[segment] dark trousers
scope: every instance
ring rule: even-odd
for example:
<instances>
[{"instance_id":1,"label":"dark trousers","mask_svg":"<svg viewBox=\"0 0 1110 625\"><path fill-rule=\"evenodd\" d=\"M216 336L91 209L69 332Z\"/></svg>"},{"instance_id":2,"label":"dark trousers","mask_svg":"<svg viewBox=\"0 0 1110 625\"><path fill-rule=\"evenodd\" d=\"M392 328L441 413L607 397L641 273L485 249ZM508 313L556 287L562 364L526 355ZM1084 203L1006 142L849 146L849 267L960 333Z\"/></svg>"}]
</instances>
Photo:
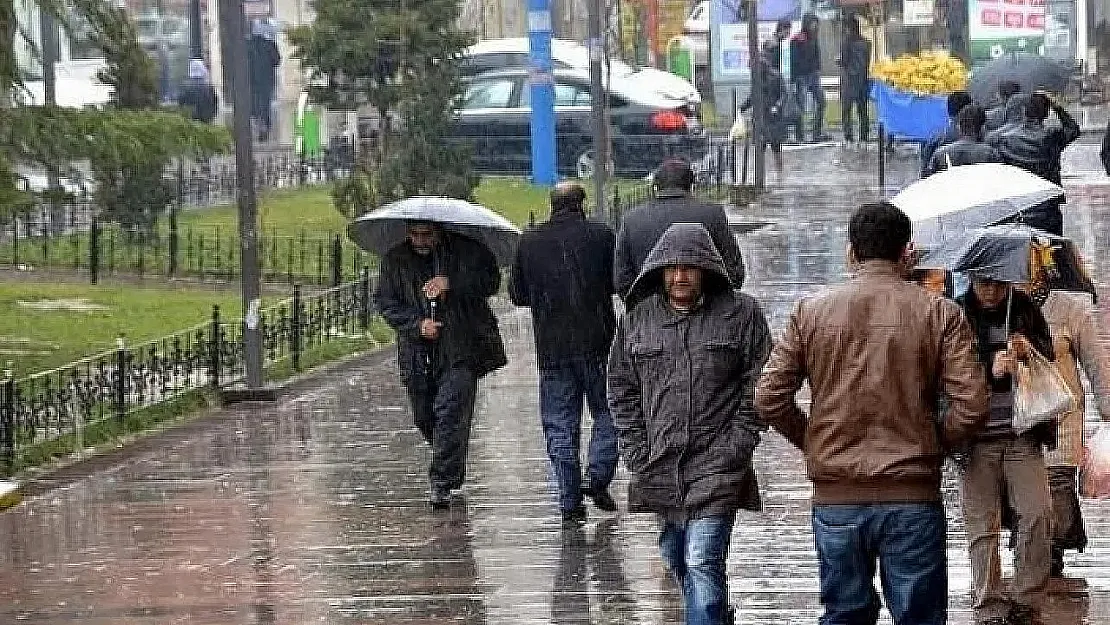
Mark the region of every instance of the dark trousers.
<instances>
[{"instance_id":1,"label":"dark trousers","mask_svg":"<svg viewBox=\"0 0 1110 625\"><path fill-rule=\"evenodd\" d=\"M813 525L819 561L820 597L826 611L819 621L820 625L875 625L879 616L880 600L873 584L877 563L887 605L897 625L944 625L947 615L946 522L944 509L940 503L915 504L817 505L813 507Z\"/></svg>"},{"instance_id":2,"label":"dark trousers","mask_svg":"<svg viewBox=\"0 0 1110 625\"><path fill-rule=\"evenodd\" d=\"M804 114L807 109L807 94L813 97L816 108L813 121L814 140L823 133L823 127L826 105L826 99L821 83L821 77L819 71L811 74L794 77L795 93L802 116L796 127L796 137L799 142L804 141Z\"/></svg>"},{"instance_id":3,"label":"dark trousers","mask_svg":"<svg viewBox=\"0 0 1110 625\"><path fill-rule=\"evenodd\" d=\"M416 426L433 450L429 474L430 481L433 488L457 489L462 486L465 475L466 461L477 390L477 379L473 371L465 367L451 367L432 374L414 377L408 388Z\"/></svg>"},{"instance_id":4,"label":"dark trousers","mask_svg":"<svg viewBox=\"0 0 1110 625\"><path fill-rule=\"evenodd\" d=\"M618 460L618 439L606 398L606 363L599 358L577 358L556 366L544 366L540 371L540 399L541 417L549 456L560 491L560 508L565 511L576 508L582 502L580 447L583 398L594 418L589 451L588 471L589 487L596 489L607 489L614 476Z\"/></svg>"},{"instance_id":5,"label":"dark trousers","mask_svg":"<svg viewBox=\"0 0 1110 625\"><path fill-rule=\"evenodd\" d=\"M854 140L852 116L854 109L859 120L859 139L864 142L869 141L869 127L868 96L866 87L853 86L843 91L842 96L842 125L845 139L849 141Z\"/></svg>"}]
</instances>

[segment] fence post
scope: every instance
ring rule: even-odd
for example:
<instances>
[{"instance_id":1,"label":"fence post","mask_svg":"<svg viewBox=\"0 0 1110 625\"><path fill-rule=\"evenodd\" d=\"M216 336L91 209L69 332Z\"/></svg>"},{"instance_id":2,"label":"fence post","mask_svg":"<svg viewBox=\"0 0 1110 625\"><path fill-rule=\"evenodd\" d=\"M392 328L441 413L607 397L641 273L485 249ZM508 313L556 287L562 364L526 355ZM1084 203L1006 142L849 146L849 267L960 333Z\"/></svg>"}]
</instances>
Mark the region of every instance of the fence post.
<instances>
[{"instance_id":1,"label":"fence post","mask_svg":"<svg viewBox=\"0 0 1110 625\"><path fill-rule=\"evenodd\" d=\"M171 277L176 277L178 271L179 241L178 218L178 209L179 203L171 205L169 218L168 261L168 275Z\"/></svg>"},{"instance_id":2,"label":"fence post","mask_svg":"<svg viewBox=\"0 0 1110 625\"><path fill-rule=\"evenodd\" d=\"M336 287L343 283L343 275L342 247L342 243L340 235L336 234L333 239L331 256L332 266L332 286Z\"/></svg>"},{"instance_id":3,"label":"fence post","mask_svg":"<svg viewBox=\"0 0 1110 625\"><path fill-rule=\"evenodd\" d=\"M886 159L887 139L884 125L880 122L878 126L878 179L879 191L881 196L885 194L886 168Z\"/></svg>"},{"instance_id":4,"label":"fence post","mask_svg":"<svg viewBox=\"0 0 1110 625\"><path fill-rule=\"evenodd\" d=\"M14 416L15 412L14 400L15 396L15 385L10 368L4 372L5 378L0 389L0 447L0 451L3 455L3 465L9 473L13 471L15 456L14 450L16 437Z\"/></svg>"},{"instance_id":5,"label":"fence post","mask_svg":"<svg viewBox=\"0 0 1110 625\"><path fill-rule=\"evenodd\" d=\"M90 278L92 284L97 284L99 277L100 253L100 228L98 218L94 216L91 222L90 228L89 249L89 256Z\"/></svg>"},{"instance_id":6,"label":"fence post","mask_svg":"<svg viewBox=\"0 0 1110 625\"><path fill-rule=\"evenodd\" d=\"M301 371L302 334L302 307L301 284L294 284L293 291L291 330L290 334L292 363L294 371Z\"/></svg>"},{"instance_id":7,"label":"fence post","mask_svg":"<svg viewBox=\"0 0 1110 625\"><path fill-rule=\"evenodd\" d=\"M214 390L218 389L220 385L220 379L222 331L220 325L220 316L219 305L213 305L209 341L209 361L208 365L209 371L209 386Z\"/></svg>"},{"instance_id":8,"label":"fence post","mask_svg":"<svg viewBox=\"0 0 1110 625\"><path fill-rule=\"evenodd\" d=\"M370 270L368 265L364 265L361 271L360 288L360 327L364 333L369 330L370 322Z\"/></svg>"},{"instance_id":9,"label":"fence post","mask_svg":"<svg viewBox=\"0 0 1110 625\"><path fill-rule=\"evenodd\" d=\"M129 360L125 340L122 334L117 339L116 362L116 370L113 407L118 420L122 421L126 413L127 402L128 398Z\"/></svg>"}]
</instances>

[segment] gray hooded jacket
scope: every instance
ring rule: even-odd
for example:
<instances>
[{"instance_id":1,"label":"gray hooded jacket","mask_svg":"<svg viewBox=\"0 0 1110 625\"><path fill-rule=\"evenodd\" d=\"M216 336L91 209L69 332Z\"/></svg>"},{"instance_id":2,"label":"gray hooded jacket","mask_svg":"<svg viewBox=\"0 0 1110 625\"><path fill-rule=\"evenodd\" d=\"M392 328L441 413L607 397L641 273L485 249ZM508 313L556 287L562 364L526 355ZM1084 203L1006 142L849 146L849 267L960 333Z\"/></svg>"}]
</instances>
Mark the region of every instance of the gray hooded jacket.
<instances>
[{"instance_id":1,"label":"gray hooded jacket","mask_svg":"<svg viewBox=\"0 0 1110 625\"><path fill-rule=\"evenodd\" d=\"M628 508L634 512L655 512L677 521L732 513L740 509L757 510L762 506L750 458L764 428L753 408L754 386L771 348L771 338L763 312L755 299L731 289L727 269L705 226L680 222L668 228L651 252L632 288L632 299L639 302L621 318L609 359L609 402L621 444L622 455L632 474ZM663 290L663 268L675 265L691 265L703 269L703 299L690 313L678 313L667 303Z\"/></svg>"}]
</instances>

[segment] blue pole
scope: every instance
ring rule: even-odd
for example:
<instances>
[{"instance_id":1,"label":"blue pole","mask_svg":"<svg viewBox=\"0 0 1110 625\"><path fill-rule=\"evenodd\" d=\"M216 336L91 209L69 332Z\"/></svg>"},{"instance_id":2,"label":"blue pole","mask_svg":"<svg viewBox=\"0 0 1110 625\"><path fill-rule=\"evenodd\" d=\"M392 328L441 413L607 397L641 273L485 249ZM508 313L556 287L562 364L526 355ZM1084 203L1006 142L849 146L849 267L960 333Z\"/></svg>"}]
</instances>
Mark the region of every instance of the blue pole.
<instances>
[{"instance_id":1,"label":"blue pole","mask_svg":"<svg viewBox=\"0 0 1110 625\"><path fill-rule=\"evenodd\" d=\"M552 33L549 0L528 0L529 46L530 50L531 130L532 180L536 185L551 186L557 182L556 159L554 96L554 81L552 71L551 48Z\"/></svg>"}]
</instances>

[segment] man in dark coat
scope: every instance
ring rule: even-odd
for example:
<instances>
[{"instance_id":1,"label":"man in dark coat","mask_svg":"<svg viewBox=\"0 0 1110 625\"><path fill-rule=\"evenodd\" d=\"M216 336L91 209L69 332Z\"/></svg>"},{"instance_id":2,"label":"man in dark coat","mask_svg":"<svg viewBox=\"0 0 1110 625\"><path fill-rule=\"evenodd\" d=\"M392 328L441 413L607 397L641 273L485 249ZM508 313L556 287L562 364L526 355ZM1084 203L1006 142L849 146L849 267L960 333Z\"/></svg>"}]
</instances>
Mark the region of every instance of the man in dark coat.
<instances>
[{"instance_id":1,"label":"man in dark coat","mask_svg":"<svg viewBox=\"0 0 1110 625\"><path fill-rule=\"evenodd\" d=\"M625 216L617 237L614 266L614 283L617 293L628 302L627 297L646 257L664 232L674 223L700 223L708 229L715 245L722 256L734 288L742 287L745 271L741 253L721 205L698 201L691 195L695 177L689 162L678 159L664 161L655 174L656 198L636 207Z\"/></svg>"},{"instance_id":2,"label":"man in dark coat","mask_svg":"<svg viewBox=\"0 0 1110 625\"><path fill-rule=\"evenodd\" d=\"M751 459L763 428L753 409L754 386L772 345L763 311L753 298L733 290L723 261L704 225L679 222L668 229L654 247L632 289L637 304L626 312L618 326L609 361L609 402L620 438L622 455L630 472L629 510L656 513L661 521L660 547L663 559L683 591L687 625L722 625L734 622L727 598L726 563L729 540L737 510L759 510L761 506Z\"/></svg>"},{"instance_id":3,"label":"man in dark coat","mask_svg":"<svg viewBox=\"0 0 1110 625\"><path fill-rule=\"evenodd\" d=\"M579 183L563 182L551 192L551 217L547 222L526 231L520 241L510 281L509 294L515 305L531 307L540 375L540 407L548 454L558 481L563 522L569 527L578 527L587 520L582 494L589 495L600 510L615 511L617 505L607 490L617 468L617 440L606 398L606 359L616 325L613 307L612 267L615 237L609 226L587 219L582 208L587 193ZM580 457L580 440L583 397L594 418L589 453L587 485L583 490Z\"/></svg>"},{"instance_id":4,"label":"man in dark coat","mask_svg":"<svg viewBox=\"0 0 1110 625\"><path fill-rule=\"evenodd\" d=\"M1078 123L1065 108L1042 93L1033 93L1025 109L1024 121L1020 124L1008 125L991 135L988 141L1000 154L1004 162L1024 169L1058 185L1062 184L1061 169L1062 152L1081 135L1081 130ZM1063 221L1061 206L1063 200L1056 198L1024 212L1020 218L1024 223L1062 237ZM1045 122L1051 112L1055 112L1060 122L1060 126L1047 126Z\"/></svg>"},{"instance_id":5,"label":"man in dark coat","mask_svg":"<svg viewBox=\"0 0 1110 625\"><path fill-rule=\"evenodd\" d=\"M178 104L189 112L191 120L207 123L211 123L216 117L218 106L218 98L216 90L210 80L208 71L202 59L191 59L189 64L187 81L180 88L178 94Z\"/></svg>"},{"instance_id":6,"label":"man in dark coat","mask_svg":"<svg viewBox=\"0 0 1110 625\"><path fill-rule=\"evenodd\" d=\"M821 80L821 55L818 36L819 20L815 13L806 13L802 20L801 30L792 37L790 47L791 79L794 84L799 107L804 115L808 95L812 96L816 109L814 113L812 138L814 142L826 141L830 138L822 132L826 105L826 100ZM803 123L800 119L796 129L796 137L799 143L804 141Z\"/></svg>"},{"instance_id":7,"label":"man in dark coat","mask_svg":"<svg viewBox=\"0 0 1110 625\"><path fill-rule=\"evenodd\" d=\"M982 133L985 121L985 114L982 108L973 104L962 108L957 121L959 137L955 142L940 147L934 154L924 175L928 176L951 167L981 163L1001 163L1002 159L996 150L982 141Z\"/></svg>"},{"instance_id":8,"label":"man in dark coat","mask_svg":"<svg viewBox=\"0 0 1110 625\"><path fill-rule=\"evenodd\" d=\"M432 449L432 459L429 471L432 507L440 509L450 505L450 491L462 488L478 379L505 364L505 354L496 319L486 299L497 293L501 281L494 254L474 240L443 231L436 223L416 222L410 225L408 240L389 251L381 260L380 279L375 300L386 321L397 333L399 375L411 399L415 424Z\"/></svg>"},{"instance_id":9,"label":"man in dark coat","mask_svg":"<svg viewBox=\"0 0 1110 625\"><path fill-rule=\"evenodd\" d=\"M965 91L956 91L947 96L947 110L949 121L945 129L940 133L922 144L920 149L921 165L921 176L925 177L934 152L942 146L956 141L959 137L957 122L958 115L961 110L972 103L971 95Z\"/></svg>"},{"instance_id":10,"label":"man in dark coat","mask_svg":"<svg viewBox=\"0 0 1110 625\"><path fill-rule=\"evenodd\" d=\"M276 43L276 31L271 24L258 20L252 26L252 34L248 41L247 51L248 55L249 78L251 85L252 116L259 125L259 139L264 142L268 140L273 125L271 109L276 85L276 70L282 59Z\"/></svg>"},{"instance_id":11,"label":"man in dark coat","mask_svg":"<svg viewBox=\"0 0 1110 625\"><path fill-rule=\"evenodd\" d=\"M842 118L845 140L849 143L854 142L854 134L852 130L852 109L855 108L859 121L860 132L859 137L861 142L866 143L869 139L869 123L868 110L870 86L871 43L862 36L858 19L852 15L845 23L846 27L838 61L841 68Z\"/></svg>"}]
</instances>

